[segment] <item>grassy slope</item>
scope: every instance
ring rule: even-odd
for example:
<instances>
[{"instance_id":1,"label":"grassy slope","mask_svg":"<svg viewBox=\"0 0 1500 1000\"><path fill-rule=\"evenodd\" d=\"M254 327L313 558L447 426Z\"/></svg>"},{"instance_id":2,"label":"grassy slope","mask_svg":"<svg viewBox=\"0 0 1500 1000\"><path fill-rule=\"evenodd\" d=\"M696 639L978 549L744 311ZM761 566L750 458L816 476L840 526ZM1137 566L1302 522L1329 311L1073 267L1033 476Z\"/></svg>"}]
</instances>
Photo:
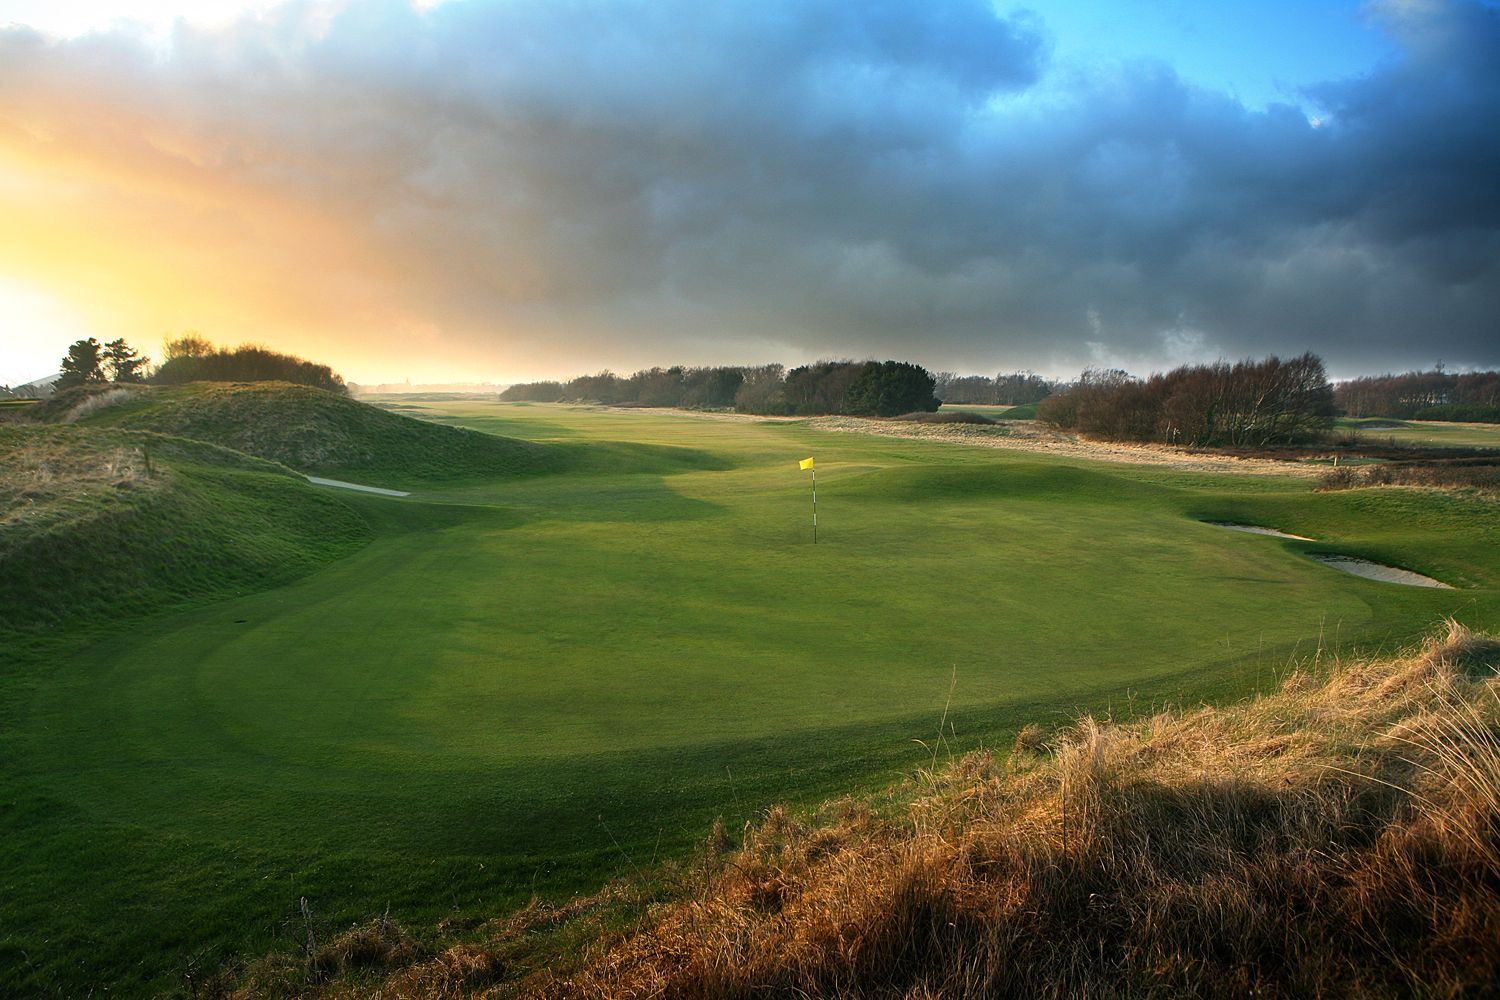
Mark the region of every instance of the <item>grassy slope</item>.
<instances>
[{"instance_id":1,"label":"grassy slope","mask_svg":"<svg viewBox=\"0 0 1500 1000\"><path fill-rule=\"evenodd\" d=\"M1500 449L1500 425L1490 424L1435 421L1405 421L1386 418L1340 418L1335 423L1335 430L1357 433L1360 439L1371 444L1393 443L1400 445L1417 445L1425 447L1482 448Z\"/></svg>"},{"instance_id":2,"label":"grassy slope","mask_svg":"<svg viewBox=\"0 0 1500 1000\"><path fill-rule=\"evenodd\" d=\"M951 716L961 745L1007 740L1020 723L1069 715L1076 706L1237 695L1273 677L1294 650L1310 651L1319 636L1377 644L1407 639L1446 613L1486 628L1500 623L1500 512L1484 501L1407 490L1314 495L1305 482L1097 465L982 449L814 432L803 426L573 408L454 403L431 407L428 415L545 444L570 475L431 484L412 502L349 496L375 526L376 540L357 554L286 586L163 619L152 629L59 657L8 740L4 793L10 893L0 900L0 924L15 928L9 954L46 955L17 980L32 989L116 980L126 991L165 983L192 958L267 945L292 925L302 895L333 925L384 909L414 925L590 887L632 861L686 848L719 812L733 828L769 800L803 801L882 783L923 756L911 740L931 735L957 669ZM1296 555L1309 547L1382 557L1469 587L1459 592L1416 591L1346 577ZM1238 535L1196 523L1206 518L1254 521L1321 538L1317 545ZM806 482L793 463L809 453L820 460L820 545L808 544Z\"/></svg>"},{"instance_id":3,"label":"grassy slope","mask_svg":"<svg viewBox=\"0 0 1500 1000\"><path fill-rule=\"evenodd\" d=\"M422 422L322 390L283 383L204 383L151 389L131 402L84 417L84 424L156 431L213 443L281 463L299 471L380 486L419 486L430 482L534 474L558 469L560 458L544 447Z\"/></svg>"}]
</instances>

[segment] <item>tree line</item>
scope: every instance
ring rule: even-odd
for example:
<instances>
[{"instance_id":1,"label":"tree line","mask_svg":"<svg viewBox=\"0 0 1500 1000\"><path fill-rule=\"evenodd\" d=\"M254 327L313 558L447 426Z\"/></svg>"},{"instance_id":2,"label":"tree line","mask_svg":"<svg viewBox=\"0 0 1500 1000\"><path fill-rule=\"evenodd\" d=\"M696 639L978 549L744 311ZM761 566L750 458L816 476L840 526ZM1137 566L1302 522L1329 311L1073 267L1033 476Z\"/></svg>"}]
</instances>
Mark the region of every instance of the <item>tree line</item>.
<instances>
[{"instance_id":1,"label":"tree line","mask_svg":"<svg viewBox=\"0 0 1500 1000\"><path fill-rule=\"evenodd\" d=\"M74 342L62 360L58 388L110 382L132 384L148 383L167 385L196 381L281 381L317 387L342 394L348 392L343 379L328 366L254 345L243 345L233 349L219 348L200 336L189 334L164 341L164 361L153 369L148 358L120 339L102 345L93 337Z\"/></svg>"},{"instance_id":2,"label":"tree line","mask_svg":"<svg viewBox=\"0 0 1500 1000\"><path fill-rule=\"evenodd\" d=\"M1457 374L1435 370L1357 378L1339 383L1335 388L1335 403L1341 411L1351 416L1409 419L1457 420L1500 422L1500 370Z\"/></svg>"},{"instance_id":3,"label":"tree line","mask_svg":"<svg viewBox=\"0 0 1500 1000\"><path fill-rule=\"evenodd\" d=\"M1259 447L1310 440L1329 427L1334 413L1334 395L1321 359L1309 353L1293 359L1268 358L1182 367L1141 380L1122 370L1088 370L1069 388L1046 398L1038 405L1038 418L1055 426L1104 439L1204 446Z\"/></svg>"},{"instance_id":4,"label":"tree line","mask_svg":"<svg viewBox=\"0 0 1500 1000\"><path fill-rule=\"evenodd\" d=\"M547 381L512 385L499 395L504 401L585 402L624 405L719 409L766 415L820 415L833 414L888 416L936 410L941 403L934 393L935 379L925 368L906 361L820 361L788 370L783 365L649 368L625 377L606 371L561 382Z\"/></svg>"},{"instance_id":5,"label":"tree line","mask_svg":"<svg viewBox=\"0 0 1500 1000\"><path fill-rule=\"evenodd\" d=\"M936 384L935 395L946 404L997 405L1021 405L1040 402L1059 388L1058 384L1029 371L1001 373L992 378L984 375L961 376L951 372L939 372L934 375Z\"/></svg>"}]
</instances>

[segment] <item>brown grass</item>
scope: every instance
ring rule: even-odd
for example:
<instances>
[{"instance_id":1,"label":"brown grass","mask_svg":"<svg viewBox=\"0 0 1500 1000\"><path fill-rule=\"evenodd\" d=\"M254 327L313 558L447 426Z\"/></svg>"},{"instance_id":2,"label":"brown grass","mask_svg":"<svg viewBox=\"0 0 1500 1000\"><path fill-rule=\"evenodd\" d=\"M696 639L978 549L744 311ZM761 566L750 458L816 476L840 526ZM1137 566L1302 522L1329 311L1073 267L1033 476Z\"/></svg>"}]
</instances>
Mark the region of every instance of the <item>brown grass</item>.
<instances>
[{"instance_id":1,"label":"brown grass","mask_svg":"<svg viewBox=\"0 0 1500 1000\"><path fill-rule=\"evenodd\" d=\"M1170 445L1097 441L1074 434L1059 432L1035 420L1006 420L987 425L942 423L917 425L904 421L840 416L808 418L807 425L819 430L918 440L934 440L974 446L1058 455L1097 461L1158 466L1187 471L1205 471L1309 477L1317 475L1317 468L1297 461L1189 449Z\"/></svg>"},{"instance_id":2,"label":"brown grass","mask_svg":"<svg viewBox=\"0 0 1500 1000\"><path fill-rule=\"evenodd\" d=\"M982 413L956 410L944 410L937 412L913 412L891 418L896 421L924 424L952 424L995 425L998 421Z\"/></svg>"},{"instance_id":3,"label":"brown grass","mask_svg":"<svg viewBox=\"0 0 1500 1000\"><path fill-rule=\"evenodd\" d=\"M568 997L883 997L1338 996L1475 995L1500 983L1500 705L1495 671L1500 645L1453 625L1414 656L1341 668L1326 682L1298 672L1279 693L1227 710L1204 709L1121 726L1085 718L1060 738L1057 753L1034 762L971 755L937 775L898 822L878 822L860 811L833 825L806 826L774 810L694 897L661 907L638 934L599 949L585 969L546 981L534 995Z\"/></svg>"},{"instance_id":4,"label":"brown grass","mask_svg":"<svg viewBox=\"0 0 1500 1000\"><path fill-rule=\"evenodd\" d=\"M302 989L286 989L287 979L243 980L238 996L665 998L819 997L1368 997L1493 995L1500 967L1500 642L1452 624L1407 656L1295 671L1276 692L1224 709L1204 708L1120 724L1086 717L1060 734L1026 726L1007 761L979 752L920 775L884 809L848 799L826 805L815 821L772 807L737 847L719 823L696 864L665 879L667 901L651 904L634 879L560 909L534 905L446 950L404 957L383 976L312 981L303 959ZM636 892L635 924L623 932L599 915ZM569 950L544 943L561 927L583 946Z\"/></svg>"},{"instance_id":5,"label":"brown grass","mask_svg":"<svg viewBox=\"0 0 1500 1000\"><path fill-rule=\"evenodd\" d=\"M0 529L35 523L48 523L90 508L101 498L123 491L136 491L158 488L171 477L161 466L149 467L144 447L124 439L91 442L76 434L14 431L0 435Z\"/></svg>"},{"instance_id":6,"label":"brown grass","mask_svg":"<svg viewBox=\"0 0 1500 1000\"><path fill-rule=\"evenodd\" d=\"M1500 465L1492 462L1460 463L1462 462L1415 464L1385 463L1358 468L1344 467L1327 471L1320 478L1320 490L1337 490L1384 486L1415 486L1477 489L1488 492L1500 491Z\"/></svg>"}]
</instances>

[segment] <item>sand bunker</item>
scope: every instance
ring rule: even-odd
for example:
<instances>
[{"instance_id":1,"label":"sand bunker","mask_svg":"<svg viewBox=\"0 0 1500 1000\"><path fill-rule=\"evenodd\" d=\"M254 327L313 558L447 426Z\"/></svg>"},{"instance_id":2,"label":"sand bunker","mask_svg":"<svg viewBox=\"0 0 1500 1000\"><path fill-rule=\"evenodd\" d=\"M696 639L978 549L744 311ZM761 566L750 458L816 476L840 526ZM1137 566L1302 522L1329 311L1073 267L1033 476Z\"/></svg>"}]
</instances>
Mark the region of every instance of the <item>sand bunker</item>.
<instances>
[{"instance_id":1,"label":"sand bunker","mask_svg":"<svg viewBox=\"0 0 1500 1000\"><path fill-rule=\"evenodd\" d=\"M1451 585L1411 571L1383 565L1354 557L1323 553L1310 553L1310 558L1324 564L1351 574L1376 581L1431 588L1454 589Z\"/></svg>"},{"instance_id":2,"label":"sand bunker","mask_svg":"<svg viewBox=\"0 0 1500 1000\"><path fill-rule=\"evenodd\" d=\"M1411 571L1383 565L1355 557L1325 553L1309 553L1310 558L1330 567L1371 580L1410 586L1445 589L1455 589L1451 585ZM1265 527L1227 522L1207 521L1212 526L1238 531L1287 539L1314 541L1306 536L1300 536Z\"/></svg>"},{"instance_id":3,"label":"sand bunker","mask_svg":"<svg viewBox=\"0 0 1500 1000\"><path fill-rule=\"evenodd\" d=\"M1287 533L1271 528L1259 526L1227 522L1207 521L1207 524L1217 527L1238 531L1287 539L1312 541L1315 539Z\"/></svg>"}]
</instances>

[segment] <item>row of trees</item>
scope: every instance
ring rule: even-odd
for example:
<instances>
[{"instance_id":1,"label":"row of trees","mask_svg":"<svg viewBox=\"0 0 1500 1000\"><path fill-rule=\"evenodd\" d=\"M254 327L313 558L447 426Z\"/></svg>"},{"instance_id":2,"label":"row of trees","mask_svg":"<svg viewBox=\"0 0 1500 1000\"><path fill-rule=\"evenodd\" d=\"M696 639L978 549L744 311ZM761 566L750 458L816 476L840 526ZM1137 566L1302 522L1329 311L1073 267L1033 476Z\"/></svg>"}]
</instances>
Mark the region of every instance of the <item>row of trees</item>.
<instances>
[{"instance_id":1,"label":"row of trees","mask_svg":"<svg viewBox=\"0 0 1500 1000\"><path fill-rule=\"evenodd\" d=\"M1468 411L1470 419L1485 419L1485 413L1496 414L1488 419L1500 419L1500 371L1449 374L1439 370L1358 378L1339 383L1335 388L1335 403L1341 411L1351 416L1398 418L1467 419L1462 414Z\"/></svg>"},{"instance_id":2,"label":"row of trees","mask_svg":"<svg viewBox=\"0 0 1500 1000\"><path fill-rule=\"evenodd\" d=\"M61 363L61 376L57 383L58 389L79 385L109 382L126 383L144 383L151 359L142 355L120 338L102 345L93 336L71 344Z\"/></svg>"},{"instance_id":3,"label":"row of trees","mask_svg":"<svg viewBox=\"0 0 1500 1000\"><path fill-rule=\"evenodd\" d=\"M645 368L629 376L620 376L608 371L578 377L565 382L545 381L512 385L500 394L501 400L549 402L568 400L589 401L609 404L720 409L732 406L743 382L745 369L734 367L693 367Z\"/></svg>"},{"instance_id":4,"label":"row of trees","mask_svg":"<svg viewBox=\"0 0 1500 1000\"><path fill-rule=\"evenodd\" d=\"M62 361L58 388L107 382L173 384L195 381L284 381L346 393L345 381L328 366L248 344L234 349L218 348L202 337L191 334L164 341L165 361L153 371L149 359L121 339L102 345L92 337L72 343Z\"/></svg>"},{"instance_id":5,"label":"row of trees","mask_svg":"<svg viewBox=\"0 0 1500 1000\"><path fill-rule=\"evenodd\" d=\"M1021 405L1040 402L1061 386L1029 371L996 374L993 378L981 375L960 376L950 372L935 373L935 395L945 403L955 404L1006 405Z\"/></svg>"},{"instance_id":6,"label":"row of trees","mask_svg":"<svg viewBox=\"0 0 1500 1000\"><path fill-rule=\"evenodd\" d=\"M1308 440L1329 427L1334 410L1333 390L1321 359L1310 353L1289 360L1272 356L1263 360L1182 367L1141 380L1121 370L1087 370L1072 387L1039 403L1038 418L1059 427L1106 439L1163 442L1199 446L1261 447Z\"/></svg>"},{"instance_id":7,"label":"row of trees","mask_svg":"<svg viewBox=\"0 0 1500 1000\"><path fill-rule=\"evenodd\" d=\"M501 400L554 402L564 400L633 405L719 409L732 407L742 412L778 415L846 414L892 416L910 412L936 410L941 403L934 394L935 378L919 365L894 361L826 361L787 370L780 364L750 367L649 368L624 377L608 371L560 382L536 382L511 386L500 394Z\"/></svg>"}]
</instances>

